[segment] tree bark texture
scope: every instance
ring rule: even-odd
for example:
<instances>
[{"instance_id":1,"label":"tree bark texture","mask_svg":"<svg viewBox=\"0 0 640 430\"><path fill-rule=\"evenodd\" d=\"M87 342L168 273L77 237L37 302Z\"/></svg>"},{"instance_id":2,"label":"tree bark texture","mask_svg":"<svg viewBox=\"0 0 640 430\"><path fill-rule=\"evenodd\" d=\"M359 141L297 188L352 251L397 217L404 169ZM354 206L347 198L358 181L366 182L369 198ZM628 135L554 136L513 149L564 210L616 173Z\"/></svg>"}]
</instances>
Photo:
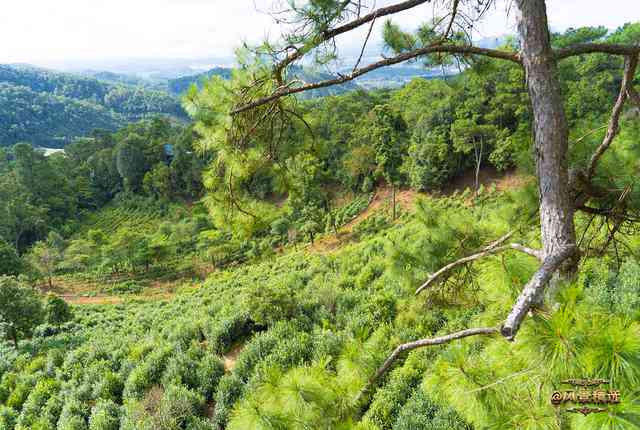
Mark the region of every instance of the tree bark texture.
<instances>
[{"instance_id":1,"label":"tree bark texture","mask_svg":"<svg viewBox=\"0 0 640 430\"><path fill-rule=\"evenodd\" d=\"M517 0L518 14L518 31L521 42L521 56L532 106L533 116L535 158L537 175L539 183L541 236L543 247L543 255L545 259L561 253L564 249L575 245L574 211L569 184L567 152L568 152L568 128L561 93L555 57L551 47L545 0Z\"/></svg>"}]
</instances>

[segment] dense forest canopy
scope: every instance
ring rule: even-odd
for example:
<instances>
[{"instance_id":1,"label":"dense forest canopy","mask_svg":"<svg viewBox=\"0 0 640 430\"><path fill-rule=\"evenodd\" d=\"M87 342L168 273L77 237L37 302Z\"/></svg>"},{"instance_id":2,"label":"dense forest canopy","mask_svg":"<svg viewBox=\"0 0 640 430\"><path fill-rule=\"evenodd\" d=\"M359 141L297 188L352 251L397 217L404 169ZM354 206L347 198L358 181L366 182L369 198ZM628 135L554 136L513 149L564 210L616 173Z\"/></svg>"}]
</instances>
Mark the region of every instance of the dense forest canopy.
<instances>
[{"instance_id":1,"label":"dense forest canopy","mask_svg":"<svg viewBox=\"0 0 640 430\"><path fill-rule=\"evenodd\" d=\"M613 29L584 27L549 33L544 0L517 0L520 33L496 46L475 46L464 25L481 19L491 3L476 0L440 1L442 15L409 33L389 20L384 24L385 58L371 65L361 64L341 76L315 72L335 59L334 38L406 10L429 13L430 1L410 0L379 8L361 1L286 2L281 15L297 25L282 40L239 51L240 67L173 81L176 93L188 89L182 102L193 123L177 122L157 113L180 117L167 95L130 86L122 76L103 76L109 83L33 69L0 68L0 110L17 125L10 136L21 141L0 147L0 430L346 429L358 430L583 429L639 429L640 306L640 197L635 182L640 154L640 98L637 92L640 22ZM364 90L356 79L402 60L460 72L437 79L416 78L398 89ZM565 390L564 380L605 379L603 387L578 387L591 401L551 403L553 392ZM48 156L33 146L44 136L64 136L65 151ZM78 127L72 134L46 123L50 119ZM318 68L300 67L310 57ZM91 105L96 119L84 116ZM39 121L25 116L33 108Z\"/></svg>"},{"instance_id":2,"label":"dense forest canopy","mask_svg":"<svg viewBox=\"0 0 640 430\"><path fill-rule=\"evenodd\" d=\"M93 130L98 128L114 131L130 122L161 114L182 121L186 120L186 116L178 100L166 93L137 86L107 83L96 79L61 73L24 66L12 66L0 65L0 146L9 146L21 142L27 142L37 146L56 148L61 148L76 138L86 136Z\"/></svg>"}]
</instances>

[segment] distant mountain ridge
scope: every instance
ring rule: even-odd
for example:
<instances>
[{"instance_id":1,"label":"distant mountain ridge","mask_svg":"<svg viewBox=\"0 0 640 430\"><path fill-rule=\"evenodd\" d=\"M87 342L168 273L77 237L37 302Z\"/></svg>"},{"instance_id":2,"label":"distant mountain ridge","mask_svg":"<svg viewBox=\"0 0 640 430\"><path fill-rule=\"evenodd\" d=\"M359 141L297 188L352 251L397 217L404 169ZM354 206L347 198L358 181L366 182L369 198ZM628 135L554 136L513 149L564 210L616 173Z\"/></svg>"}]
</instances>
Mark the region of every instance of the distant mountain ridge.
<instances>
[{"instance_id":1,"label":"distant mountain ridge","mask_svg":"<svg viewBox=\"0 0 640 430\"><path fill-rule=\"evenodd\" d=\"M180 103L180 97L193 85L200 87L205 79L215 76L230 80L234 68L225 66L215 66L205 72L198 73L181 63L165 65L159 61L157 71L143 67L136 73L126 71L86 69L72 72L60 72L24 64L0 65L0 147L25 142L38 146L61 148L78 137L86 136L96 128L115 130L131 122L157 115L164 115L180 121L189 120ZM415 64L395 66L374 71L353 81L304 93L303 98L314 98L340 94L360 89L399 88L415 78L431 79L443 76L441 70L427 70ZM336 78L336 74L300 66L293 66L290 70L290 77L309 83L317 82ZM189 70L194 74L179 76ZM342 73L350 73L351 69L343 69ZM175 78L163 77L174 74Z\"/></svg>"},{"instance_id":2,"label":"distant mountain ridge","mask_svg":"<svg viewBox=\"0 0 640 430\"><path fill-rule=\"evenodd\" d=\"M157 115L163 115L179 120L187 120L187 116L180 103L176 98L165 92L123 83L116 83L85 76L58 72L26 65L0 65L0 146L9 146L22 141L31 143L36 146L61 147L78 137L84 136L97 128L115 130L130 122Z\"/></svg>"},{"instance_id":3,"label":"distant mountain ridge","mask_svg":"<svg viewBox=\"0 0 640 430\"><path fill-rule=\"evenodd\" d=\"M170 93L178 96L183 94L193 85L201 87L204 80L209 79L214 76L219 76L226 80L231 79L234 68L216 67L206 72L174 79L168 81L168 89ZM299 79L305 82L317 82L337 77L329 73L317 71L297 66L292 66L290 72L295 79ZM341 94L345 92L356 90L361 88L353 82L349 82L344 84L332 87L321 89L311 91L305 94L305 98L310 98Z\"/></svg>"}]
</instances>

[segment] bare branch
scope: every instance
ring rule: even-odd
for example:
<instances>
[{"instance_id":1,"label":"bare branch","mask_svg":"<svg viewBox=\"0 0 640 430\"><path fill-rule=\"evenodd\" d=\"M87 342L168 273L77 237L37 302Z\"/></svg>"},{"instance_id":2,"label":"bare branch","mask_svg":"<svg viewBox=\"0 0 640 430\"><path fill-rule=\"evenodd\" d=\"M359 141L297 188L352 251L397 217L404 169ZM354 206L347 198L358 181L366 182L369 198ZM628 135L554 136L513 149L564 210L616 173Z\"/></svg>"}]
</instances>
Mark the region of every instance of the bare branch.
<instances>
[{"instance_id":1,"label":"bare branch","mask_svg":"<svg viewBox=\"0 0 640 430\"><path fill-rule=\"evenodd\" d=\"M608 44L580 44L554 50L554 55L557 60L561 60L570 57L584 54L601 53L613 55L631 56L640 54L640 46L632 45Z\"/></svg>"},{"instance_id":2,"label":"bare branch","mask_svg":"<svg viewBox=\"0 0 640 430\"><path fill-rule=\"evenodd\" d=\"M587 172L587 178L591 179L595 173L595 170L600 159L604 153L612 143L618 133L619 127L619 121L625 102L627 99L630 86L634 78L638 63L638 54L634 54L625 58L625 65L624 74L619 95L613 109L609 123L608 129L605 137L603 141L592 156L590 162Z\"/></svg>"},{"instance_id":3,"label":"bare branch","mask_svg":"<svg viewBox=\"0 0 640 430\"><path fill-rule=\"evenodd\" d=\"M564 248L559 252L546 258L544 262L524 288L513 307L510 313L501 328L501 334L512 341L519 329L522 322L527 314L535 304L539 302L549 281L553 275L566 260L571 257L577 252L577 248L574 244Z\"/></svg>"},{"instance_id":4,"label":"bare branch","mask_svg":"<svg viewBox=\"0 0 640 430\"><path fill-rule=\"evenodd\" d=\"M509 340L513 340L520 327L521 323L531 308L537 303L544 292L545 287L553 275L559 268L562 263L577 252L577 247L574 245L566 247L557 254L548 257L523 290L500 330L491 327L468 329L440 337L423 339L403 344L397 347L378 369L358 395L356 401L360 400L379 380L399 358L404 353L422 347L446 344L462 338L479 335L490 336L500 333ZM498 240L485 249L489 251L500 248L499 244L507 240L511 236L511 232Z\"/></svg>"},{"instance_id":5,"label":"bare branch","mask_svg":"<svg viewBox=\"0 0 640 430\"><path fill-rule=\"evenodd\" d=\"M443 36L443 40L448 38L455 20L457 14L460 1L461 0L454 0L453 4L452 9L450 20L446 29Z\"/></svg>"},{"instance_id":6,"label":"bare branch","mask_svg":"<svg viewBox=\"0 0 640 430\"><path fill-rule=\"evenodd\" d=\"M449 343L455 340L478 335L487 336L491 336L499 333L498 328L478 328L468 329L439 337L423 339L403 344L398 346L378 369L375 373L369 380L366 386L361 390L356 398L356 402L362 398L378 381L391 367L400 357L403 353L423 347L440 345Z\"/></svg>"},{"instance_id":7,"label":"bare branch","mask_svg":"<svg viewBox=\"0 0 640 430\"><path fill-rule=\"evenodd\" d=\"M428 280L416 290L415 294L417 295L430 286L442 276L457 267L476 260L508 250L516 250L532 256L542 261L542 251L540 250L530 248L517 243L513 243L505 245L501 245L513 235L513 232L511 232L489 245L479 252L455 261L445 266L430 276Z\"/></svg>"},{"instance_id":8,"label":"bare branch","mask_svg":"<svg viewBox=\"0 0 640 430\"><path fill-rule=\"evenodd\" d=\"M354 71L350 74L333 79L323 81L304 85L299 87L282 89L274 92L272 95L264 97L236 108L229 113L233 116L274 101L280 98L302 92L336 85L352 81L358 77L377 69L388 66L404 62L411 59L422 56L435 53L446 53L468 55L481 55L514 62L520 64L520 56L516 53L499 50L481 48L473 46L457 45L446 45L436 44L400 54L394 57L384 59Z\"/></svg>"},{"instance_id":9,"label":"bare branch","mask_svg":"<svg viewBox=\"0 0 640 430\"><path fill-rule=\"evenodd\" d=\"M504 248L509 248L513 250L516 250L536 258L541 261L543 260L543 254L542 250L527 247L517 243L512 243L508 245Z\"/></svg>"},{"instance_id":10,"label":"bare branch","mask_svg":"<svg viewBox=\"0 0 640 430\"><path fill-rule=\"evenodd\" d=\"M382 17L395 14L429 2L432 0L409 0L399 3L377 9L366 15L356 19L348 23L334 29L326 31L309 45L302 48L296 48L296 51L289 55L275 67L275 71L279 74L282 70L305 55L310 50L342 34L346 33L372 21Z\"/></svg>"},{"instance_id":11,"label":"bare branch","mask_svg":"<svg viewBox=\"0 0 640 430\"><path fill-rule=\"evenodd\" d=\"M629 86L627 91L630 101L638 108L640 108L640 94L631 86Z\"/></svg>"},{"instance_id":12,"label":"bare branch","mask_svg":"<svg viewBox=\"0 0 640 430\"><path fill-rule=\"evenodd\" d=\"M364 42L358 59L353 68L353 71L356 71L360 64L363 57L370 38L372 33L373 28L376 21L375 17L371 22L367 35Z\"/></svg>"}]
</instances>

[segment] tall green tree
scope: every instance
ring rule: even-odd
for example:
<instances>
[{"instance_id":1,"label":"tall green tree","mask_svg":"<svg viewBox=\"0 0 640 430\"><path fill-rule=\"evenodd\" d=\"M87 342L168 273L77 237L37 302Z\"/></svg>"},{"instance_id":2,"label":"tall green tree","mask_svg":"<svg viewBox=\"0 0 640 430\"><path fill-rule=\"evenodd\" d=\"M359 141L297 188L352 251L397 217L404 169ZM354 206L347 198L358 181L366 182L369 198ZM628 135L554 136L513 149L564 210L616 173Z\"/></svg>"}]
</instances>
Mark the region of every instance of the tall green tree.
<instances>
[{"instance_id":1,"label":"tall green tree","mask_svg":"<svg viewBox=\"0 0 640 430\"><path fill-rule=\"evenodd\" d=\"M14 247L5 241L0 238L0 276L5 275L7 276L10 275L16 276L21 272L22 268L22 262L17 253Z\"/></svg>"},{"instance_id":2,"label":"tall green tree","mask_svg":"<svg viewBox=\"0 0 640 430\"><path fill-rule=\"evenodd\" d=\"M492 125L486 124L478 124L472 119L457 119L452 126L452 132L453 148L464 155L473 154L475 179L474 188L477 193L479 187L479 176L482 163L493 145L496 133L495 129Z\"/></svg>"},{"instance_id":3,"label":"tall green tree","mask_svg":"<svg viewBox=\"0 0 640 430\"><path fill-rule=\"evenodd\" d=\"M47 223L47 212L46 207L40 206L32 202L32 196L28 189L19 182L16 177L15 172L10 172L0 177L0 234L7 242L11 243L20 255L25 249L42 235Z\"/></svg>"},{"instance_id":4,"label":"tall green tree","mask_svg":"<svg viewBox=\"0 0 640 430\"><path fill-rule=\"evenodd\" d=\"M59 326L69 321L73 318L73 313L68 303L58 296L49 292L44 299L43 309L46 322L55 326Z\"/></svg>"},{"instance_id":5,"label":"tall green tree","mask_svg":"<svg viewBox=\"0 0 640 430\"><path fill-rule=\"evenodd\" d=\"M36 271L39 276L47 280L49 289L53 289L53 277L63 260L64 242L60 235L54 232L50 232L46 240L38 242L34 245L29 254L28 259Z\"/></svg>"},{"instance_id":6,"label":"tall green tree","mask_svg":"<svg viewBox=\"0 0 640 430\"><path fill-rule=\"evenodd\" d=\"M143 154L140 148L134 143L133 139L120 143L116 148L116 161L117 169L124 183L124 187L126 191L133 192L139 190L145 171L145 162Z\"/></svg>"},{"instance_id":7,"label":"tall green tree","mask_svg":"<svg viewBox=\"0 0 640 430\"><path fill-rule=\"evenodd\" d=\"M40 295L34 289L25 286L21 284L13 278L0 276L0 331L5 338L12 341L17 350L19 340L30 337L35 327L43 322L44 316L43 308Z\"/></svg>"},{"instance_id":8,"label":"tall green tree","mask_svg":"<svg viewBox=\"0 0 640 430\"><path fill-rule=\"evenodd\" d=\"M359 126L353 137L352 147L372 147L374 156L375 166L374 174L378 177L383 178L392 188L392 204L393 218L396 219L396 189L402 182L401 166L403 161L403 155L406 150L407 142L406 135L407 125L402 118L389 104L375 106Z\"/></svg>"}]
</instances>

